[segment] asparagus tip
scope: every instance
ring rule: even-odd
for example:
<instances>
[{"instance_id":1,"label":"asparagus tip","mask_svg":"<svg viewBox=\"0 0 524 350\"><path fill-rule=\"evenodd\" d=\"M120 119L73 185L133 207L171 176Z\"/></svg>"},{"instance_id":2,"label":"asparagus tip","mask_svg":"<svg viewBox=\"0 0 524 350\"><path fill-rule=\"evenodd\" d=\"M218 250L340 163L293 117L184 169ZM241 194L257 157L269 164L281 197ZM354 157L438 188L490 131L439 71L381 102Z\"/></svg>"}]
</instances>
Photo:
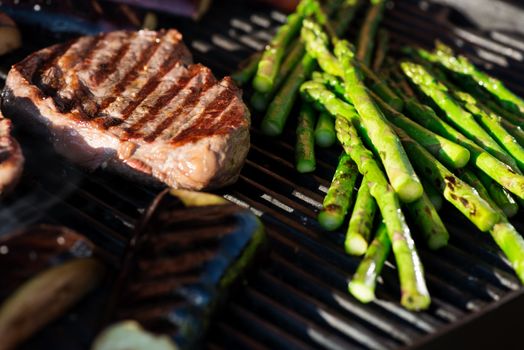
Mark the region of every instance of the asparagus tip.
<instances>
[{"instance_id":1,"label":"asparagus tip","mask_svg":"<svg viewBox=\"0 0 524 350\"><path fill-rule=\"evenodd\" d=\"M374 300L375 299L375 295L374 290L364 283L359 281L351 281L348 285L348 289L351 294L358 300L363 303L368 303Z\"/></svg>"},{"instance_id":2,"label":"asparagus tip","mask_svg":"<svg viewBox=\"0 0 524 350\"><path fill-rule=\"evenodd\" d=\"M348 254L356 256L360 256L366 253L368 247L368 243L362 235L357 234L353 234L348 236L345 242L345 249Z\"/></svg>"}]
</instances>

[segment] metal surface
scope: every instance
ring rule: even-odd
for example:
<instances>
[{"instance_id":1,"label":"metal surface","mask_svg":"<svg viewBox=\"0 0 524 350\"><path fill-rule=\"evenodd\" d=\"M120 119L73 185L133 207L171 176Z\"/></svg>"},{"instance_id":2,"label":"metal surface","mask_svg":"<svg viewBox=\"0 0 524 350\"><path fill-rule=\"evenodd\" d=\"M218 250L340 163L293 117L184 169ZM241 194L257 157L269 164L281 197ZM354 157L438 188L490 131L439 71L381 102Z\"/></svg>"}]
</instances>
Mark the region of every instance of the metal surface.
<instances>
[{"instance_id":1,"label":"metal surface","mask_svg":"<svg viewBox=\"0 0 524 350\"><path fill-rule=\"evenodd\" d=\"M433 253L418 243L433 303L427 312L413 313L399 306L399 285L394 264L390 261L384 269L377 291L378 299L367 306L360 303L347 293L347 284L360 260L343 254L342 231L327 233L321 230L315 218L336 164L340 149L318 150L318 170L312 175L299 174L294 169L294 122L292 117L283 137L271 140L260 134L257 127L261 116L254 114L253 118L252 147L238 183L219 192L233 202L252 209L264 222L271 239L272 250L267 259L234 294L232 300L211 326L206 347L210 349L379 349L430 348L451 339L457 349L467 328L486 319L489 326L511 329L510 321L502 318L501 311L523 304L523 289L508 263L488 235L481 234L452 208L444 207L442 215L451 235L450 246ZM48 148L38 146L31 135L18 135L29 163L17 192L0 205L1 233L31 222L46 222L64 224L84 233L115 256L120 256L138 217L158 190L143 187L101 171L89 174L54 155ZM439 38L464 52L476 63L507 82L511 88L523 95L524 49L512 37L457 27L449 21L450 11L446 7L413 1L397 1L385 17L385 26L391 31L394 50L404 44L417 44L431 48L434 39ZM285 17L281 13L235 0L229 7L217 5L198 25L183 19L161 19L182 32L197 61L209 65L219 76L231 72L241 60L262 47ZM356 22L349 34L354 35L358 27ZM473 336L482 340L482 334L473 332ZM524 230L524 222L519 222L516 227ZM474 338L466 338L473 345Z\"/></svg>"}]
</instances>

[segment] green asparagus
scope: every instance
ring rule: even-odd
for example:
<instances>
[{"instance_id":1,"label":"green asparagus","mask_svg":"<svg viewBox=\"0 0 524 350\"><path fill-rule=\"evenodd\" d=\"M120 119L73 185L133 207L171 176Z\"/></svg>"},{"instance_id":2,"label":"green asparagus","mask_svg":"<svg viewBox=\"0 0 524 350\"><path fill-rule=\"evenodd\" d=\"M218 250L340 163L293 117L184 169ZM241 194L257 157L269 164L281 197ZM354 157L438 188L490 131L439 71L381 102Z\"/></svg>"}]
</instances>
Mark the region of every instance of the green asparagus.
<instances>
[{"instance_id":1,"label":"green asparagus","mask_svg":"<svg viewBox=\"0 0 524 350\"><path fill-rule=\"evenodd\" d=\"M315 58L324 71L328 73L339 77L343 76L343 70L337 59L330 51L328 46L330 42L330 39L326 33L322 30L321 26L313 21L307 19L304 20L301 32L301 39L304 44L309 55Z\"/></svg>"},{"instance_id":2,"label":"green asparagus","mask_svg":"<svg viewBox=\"0 0 524 350\"><path fill-rule=\"evenodd\" d=\"M381 22L386 2L385 0L381 0L379 1L374 1L367 13L358 37L356 55L357 59L365 65L368 66L370 65L374 47L375 37L379 23Z\"/></svg>"},{"instance_id":3,"label":"green asparagus","mask_svg":"<svg viewBox=\"0 0 524 350\"><path fill-rule=\"evenodd\" d=\"M438 188L443 194L444 198L453 205L475 225L483 232L490 230L500 219L498 212L494 209L483 199L478 194L476 190L461 180L445 167L426 150L415 141L408 136L402 129L396 127L396 131L403 143L403 144L420 173L428 177L433 183L438 184Z\"/></svg>"},{"instance_id":4,"label":"green asparagus","mask_svg":"<svg viewBox=\"0 0 524 350\"><path fill-rule=\"evenodd\" d=\"M354 56L353 52L346 41L342 40L336 44L335 53L340 62L344 72L344 79L346 91L346 98L351 101L358 112L364 129L366 130L371 141L376 148L381 159L392 186L403 202L411 202L421 197L423 192L422 186L396 134L391 128L383 114L374 102L365 87L360 77L356 68L351 62Z\"/></svg>"},{"instance_id":5,"label":"green asparagus","mask_svg":"<svg viewBox=\"0 0 524 350\"><path fill-rule=\"evenodd\" d=\"M402 62L401 67L404 72L414 84L440 108L451 123L465 135L493 155L511 167L516 172L520 172L514 159L494 140L490 136L475 120L472 114L463 109L456 100L451 97L447 88L434 77L424 66L411 62Z\"/></svg>"},{"instance_id":6,"label":"green asparagus","mask_svg":"<svg viewBox=\"0 0 524 350\"><path fill-rule=\"evenodd\" d=\"M437 41L435 52L431 53L421 49L417 51L420 56L430 61L439 63L451 71L466 77L470 78L479 86L485 89L495 97L501 104L505 108L522 113L524 113L524 101L504 86L502 82L477 69L465 56L455 56L452 49Z\"/></svg>"},{"instance_id":7,"label":"green asparagus","mask_svg":"<svg viewBox=\"0 0 524 350\"><path fill-rule=\"evenodd\" d=\"M364 257L348 285L348 290L355 298L364 303L367 303L375 299L375 293L376 281L381 272L383 265L391 250L391 242L385 225L381 223L375 233L375 237L371 243Z\"/></svg>"},{"instance_id":8,"label":"green asparagus","mask_svg":"<svg viewBox=\"0 0 524 350\"><path fill-rule=\"evenodd\" d=\"M358 175L358 168L349 155L343 154L340 159L326 196L323 202L323 207L318 216L318 220L321 226L325 229L331 231L335 230L342 225L353 197L354 188Z\"/></svg>"},{"instance_id":9,"label":"green asparagus","mask_svg":"<svg viewBox=\"0 0 524 350\"><path fill-rule=\"evenodd\" d=\"M490 197L496 205L498 207L502 210L507 217L512 217L517 214L518 210L518 205L513 198L510 193L506 192L508 191L495 182L487 175L481 171L474 172L475 174L480 180L485 188L487 189Z\"/></svg>"},{"instance_id":10,"label":"green asparagus","mask_svg":"<svg viewBox=\"0 0 524 350\"><path fill-rule=\"evenodd\" d=\"M383 29L379 29L377 37L378 37L376 50L374 59L372 67L373 71L378 72L382 69L383 64L388 51L389 37L387 30Z\"/></svg>"},{"instance_id":11,"label":"green asparagus","mask_svg":"<svg viewBox=\"0 0 524 350\"><path fill-rule=\"evenodd\" d=\"M312 75L312 80L320 83L326 86L331 90L335 92L339 96L343 98L345 92L345 88L344 84L340 78L328 73L315 71Z\"/></svg>"},{"instance_id":12,"label":"green asparagus","mask_svg":"<svg viewBox=\"0 0 524 350\"><path fill-rule=\"evenodd\" d=\"M395 110L400 111L403 109L403 101L387 83L376 75L376 74L364 65L358 63L358 68L363 72L368 81L368 85L372 91L373 91L379 96Z\"/></svg>"},{"instance_id":13,"label":"green asparagus","mask_svg":"<svg viewBox=\"0 0 524 350\"><path fill-rule=\"evenodd\" d=\"M358 191L357 197L354 205L345 239L345 249L348 254L359 256L364 254L368 248L368 244L370 237L377 205L375 200L371 195L367 181L363 179Z\"/></svg>"},{"instance_id":14,"label":"green asparagus","mask_svg":"<svg viewBox=\"0 0 524 350\"><path fill-rule=\"evenodd\" d=\"M494 114L490 114L483 110L481 106L478 105L476 99L469 94L459 91L455 91L454 94L461 100L468 111L474 115L476 119L484 128L507 152L507 153L513 157L521 171L524 171L524 148L519 143L502 125L500 118Z\"/></svg>"},{"instance_id":15,"label":"green asparagus","mask_svg":"<svg viewBox=\"0 0 524 350\"><path fill-rule=\"evenodd\" d=\"M389 121L405 131L408 135L414 139L438 159L447 166L455 169L464 167L468 162L470 158L470 154L468 150L462 146L439 135L421 126L415 122L396 111L383 101L377 96L371 93L375 100L383 111L387 116Z\"/></svg>"},{"instance_id":16,"label":"green asparagus","mask_svg":"<svg viewBox=\"0 0 524 350\"><path fill-rule=\"evenodd\" d=\"M301 84L309 77L315 66L315 59L306 53L300 63L296 65L292 72L290 73L285 82L276 95L270 105L262 121L261 127L263 132L272 136L276 136L281 134L295 100ZM335 24L335 30L337 35L343 34L346 29L349 22L354 16L355 11L358 6L354 0L348 0L339 11L339 15ZM328 12L330 14L335 11L336 7L332 7Z\"/></svg>"},{"instance_id":17,"label":"green asparagus","mask_svg":"<svg viewBox=\"0 0 524 350\"><path fill-rule=\"evenodd\" d=\"M381 213L391 241L397 265L401 287L401 304L412 310L419 310L426 309L430 303L430 298L424 278L423 267L417 252L409 229L404 218L397 195L388 182L380 167L369 150L361 142L357 132L351 121L358 123L359 118L356 114L352 116L337 116L335 124L338 138L345 150L357 164L359 171L363 174L371 194L376 200Z\"/></svg>"},{"instance_id":18,"label":"green asparagus","mask_svg":"<svg viewBox=\"0 0 524 350\"><path fill-rule=\"evenodd\" d=\"M315 138L315 142L318 146L323 147L330 147L335 144L336 140L336 134L334 124L334 118L328 113L324 112L320 114L317 122L314 133Z\"/></svg>"},{"instance_id":19,"label":"green asparagus","mask_svg":"<svg viewBox=\"0 0 524 350\"><path fill-rule=\"evenodd\" d=\"M435 250L443 247L447 245L449 238L449 234L435 208L427 194L424 193L423 196L414 202L406 204L408 212L416 226L418 227L426 243L430 249Z\"/></svg>"},{"instance_id":20,"label":"green asparagus","mask_svg":"<svg viewBox=\"0 0 524 350\"><path fill-rule=\"evenodd\" d=\"M442 207L442 196L434 185L429 182L423 178L421 180L424 190L424 191L430 200L437 211L439 211Z\"/></svg>"},{"instance_id":21,"label":"green asparagus","mask_svg":"<svg viewBox=\"0 0 524 350\"><path fill-rule=\"evenodd\" d=\"M524 128L524 118L520 114L518 115L501 107L493 101L487 95L482 93L475 95L480 97L486 106L496 114L502 117L507 121L520 128Z\"/></svg>"},{"instance_id":22,"label":"green asparagus","mask_svg":"<svg viewBox=\"0 0 524 350\"><path fill-rule=\"evenodd\" d=\"M503 118L500 121L503 127L516 139L519 144L519 145L523 146L524 144L524 130L519 126L513 124L507 120ZM490 112L489 108L487 111Z\"/></svg>"},{"instance_id":23,"label":"green asparagus","mask_svg":"<svg viewBox=\"0 0 524 350\"><path fill-rule=\"evenodd\" d=\"M255 74L258 66L258 64L262 55L259 51L249 57L246 61L244 61L236 72L232 74L232 78L238 86L242 86L246 84Z\"/></svg>"},{"instance_id":24,"label":"green asparagus","mask_svg":"<svg viewBox=\"0 0 524 350\"><path fill-rule=\"evenodd\" d=\"M498 183L520 198L524 200L524 177L516 173L508 166L481 148L438 117L433 110L429 107L418 103L413 100L406 100L406 110L410 117L421 125L434 132L467 148L470 152L472 163L479 169L483 171Z\"/></svg>"},{"instance_id":25,"label":"green asparagus","mask_svg":"<svg viewBox=\"0 0 524 350\"><path fill-rule=\"evenodd\" d=\"M297 64L301 60L305 53L305 49L302 43L297 40L290 48L290 50L283 62L280 68L280 71L276 78L275 82L272 87L270 91L263 93L256 91L253 94L251 98L251 104L255 110L260 112L265 110L273 97L276 91L281 87L283 83Z\"/></svg>"},{"instance_id":26,"label":"green asparagus","mask_svg":"<svg viewBox=\"0 0 524 350\"><path fill-rule=\"evenodd\" d=\"M325 87L322 83L315 81L309 81L304 83L303 83L300 89L304 97L311 102L320 105L334 117L341 115L347 118L358 114L352 105L341 100L332 92Z\"/></svg>"},{"instance_id":27,"label":"green asparagus","mask_svg":"<svg viewBox=\"0 0 524 350\"><path fill-rule=\"evenodd\" d=\"M297 95L296 93L302 84L315 68L315 60L310 56L306 54L299 65L292 71L285 84L272 101L265 116L262 121L261 128L263 133L270 136L277 136L281 134L283 130L288 117L296 99Z\"/></svg>"},{"instance_id":28,"label":"green asparagus","mask_svg":"<svg viewBox=\"0 0 524 350\"><path fill-rule=\"evenodd\" d=\"M254 89L259 92L264 93L271 91L275 83L286 48L299 31L304 17L298 13L292 13L288 18L287 23L280 27L276 34L266 48L261 57L253 83Z\"/></svg>"},{"instance_id":29,"label":"green asparagus","mask_svg":"<svg viewBox=\"0 0 524 350\"><path fill-rule=\"evenodd\" d=\"M480 196L482 196L491 206L499 211L501 219L489 232L497 244L505 254L522 283L524 283L524 239L509 221L500 208L497 208L496 204L490 197L487 189L483 185L481 181L470 171L466 171L461 175L465 181L476 188Z\"/></svg>"},{"instance_id":30,"label":"green asparagus","mask_svg":"<svg viewBox=\"0 0 524 350\"><path fill-rule=\"evenodd\" d=\"M297 128L296 132L297 136L295 151L295 162L297 170L302 173L310 172L314 171L316 167L316 163L314 149L314 134L315 112L309 104L303 102L299 115Z\"/></svg>"}]
</instances>

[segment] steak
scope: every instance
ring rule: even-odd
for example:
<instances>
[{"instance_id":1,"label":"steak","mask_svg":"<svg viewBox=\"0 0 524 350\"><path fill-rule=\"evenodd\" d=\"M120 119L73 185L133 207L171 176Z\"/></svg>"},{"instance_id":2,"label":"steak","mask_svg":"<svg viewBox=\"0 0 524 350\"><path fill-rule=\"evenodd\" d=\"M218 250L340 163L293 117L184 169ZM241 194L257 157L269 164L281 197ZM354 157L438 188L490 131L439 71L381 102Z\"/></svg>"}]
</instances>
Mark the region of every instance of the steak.
<instances>
[{"instance_id":1,"label":"steak","mask_svg":"<svg viewBox=\"0 0 524 350\"><path fill-rule=\"evenodd\" d=\"M215 188L235 182L249 149L249 111L242 101L241 92L228 76L218 82L208 67L192 63L191 53L183 43L181 34L177 30L154 31L142 30L137 32L119 31L84 37L37 51L12 67L8 75L2 98L2 109L18 124L45 135L52 143L57 152L74 162L89 169L104 168L134 179L151 183L164 183L174 188L199 189Z\"/></svg>"},{"instance_id":2,"label":"steak","mask_svg":"<svg viewBox=\"0 0 524 350\"><path fill-rule=\"evenodd\" d=\"M7 193L14 188L20 177L23 169L24 159L21 149L18 143L11 135L11 131L12 127L11 120L4 118L0 112L0 196Z\"/></svg>"}]
</instances>

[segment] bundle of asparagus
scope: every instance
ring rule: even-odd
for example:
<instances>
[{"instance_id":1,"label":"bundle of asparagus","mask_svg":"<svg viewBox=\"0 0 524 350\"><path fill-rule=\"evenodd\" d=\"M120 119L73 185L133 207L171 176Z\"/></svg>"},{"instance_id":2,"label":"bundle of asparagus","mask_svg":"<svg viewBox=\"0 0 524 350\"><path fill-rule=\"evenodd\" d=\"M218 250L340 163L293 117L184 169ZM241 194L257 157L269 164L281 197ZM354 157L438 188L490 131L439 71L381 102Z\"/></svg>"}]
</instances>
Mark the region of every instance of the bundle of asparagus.
<instances>
[{"instance_id":1,"label":"bundle of asparagus","mask_svg":"<svg viewBox=\"0 0 524 350\"><path fill-rule=\"evenodd\" d=\"M374 299L377 279L387 258L392 250L400 280L402 305L411 310L421 310L429 307L430 299L424 277L424 270L403 212L406 212L421 241L431 249L439 249L447 244L450 235L438 213L444 199L456 208L481 231L488 232L510 261L520 279L524 282L524 240L508 220L524 201L524 101L511 92L499 81L480 71L464 57L456 57L450 49L439 42L434 52L417 49L406 49L407 56L399 61L388 56L388 33L377 29L384 12L385 0L371 0L354 48L347 40L339 39L361 4L357 0L334 1L323 4L314 0L302 0L296 12L279 31L265 52L244 69L242 82L247 83L252 77L256 91L252 99L255 109L266 112L261 124L262 131L269 136L277 136L282 133L300 89L301 105L297 121L296 167L299 172L315 171L315 147L333 147L338 139L343 151L318 216L319 223L326 231L336 231L348 222L344 244L347 254L364 256L348 286L349 292L364 303ZM327 18L338 12L333 27Z\"/></svg>"}]
</instances>

